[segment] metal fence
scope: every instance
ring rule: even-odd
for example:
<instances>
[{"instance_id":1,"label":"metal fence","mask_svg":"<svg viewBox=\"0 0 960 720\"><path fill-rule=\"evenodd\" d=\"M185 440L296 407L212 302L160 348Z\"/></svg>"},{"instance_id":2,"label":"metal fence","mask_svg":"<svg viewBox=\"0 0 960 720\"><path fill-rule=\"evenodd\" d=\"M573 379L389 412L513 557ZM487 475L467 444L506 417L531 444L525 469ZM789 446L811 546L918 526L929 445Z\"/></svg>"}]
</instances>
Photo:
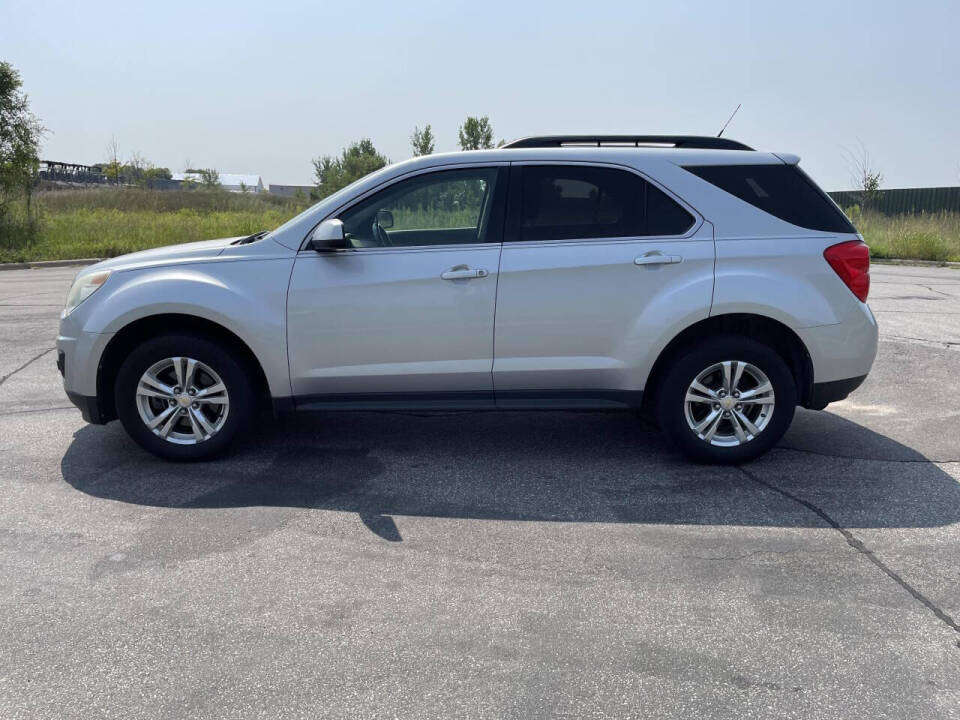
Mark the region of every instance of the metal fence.
<instances>
[{"instance_id":1,"label":"metal fence","mask_svg":"<svg viewBox=\"0 0 960 720\"><path fill-rule=\"evenodd\" d=\"M888 215L951 212L960 212L960 186L936 187L880 190L866 205L868 209ZM839 191L827 193L839 206L846 209L856 205L863 205L861 191Z\"/></svg>"}]
</instances>

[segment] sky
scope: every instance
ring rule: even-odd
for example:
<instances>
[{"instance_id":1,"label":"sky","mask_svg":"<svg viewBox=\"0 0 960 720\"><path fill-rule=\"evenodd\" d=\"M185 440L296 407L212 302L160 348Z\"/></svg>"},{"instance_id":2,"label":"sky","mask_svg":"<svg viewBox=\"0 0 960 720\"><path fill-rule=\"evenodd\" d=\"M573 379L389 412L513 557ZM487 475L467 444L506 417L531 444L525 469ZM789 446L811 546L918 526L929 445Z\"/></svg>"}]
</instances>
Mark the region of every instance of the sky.
<instances>
[{"instance_id":1,"label":"sky","mask_svg":"<svg viewBox=\"0 0 960 720\"><path fill-rule=\"evenodd\" d=\"M865 149L887 188L960 184L960 0L846 2L655 2L458 2L304 2L283 0L72 2L0 0L0 57L19 69L33 109L47 128L42 158L87 164L104 161L112 137L125 158L134 152L175 172L191 166L262 175L266 184L312 184L312 158L340 152L348 143L367 136L393 162L410 157L409 137L415 126L431 123L439 151L457 150L457 128L467 115L489 115L496 139L556 133L716 134L739 102L743 106L724 134L758 149L799 154L804 168L828 191L851 188L851 157Z\"/></svg>"}]
</instances>

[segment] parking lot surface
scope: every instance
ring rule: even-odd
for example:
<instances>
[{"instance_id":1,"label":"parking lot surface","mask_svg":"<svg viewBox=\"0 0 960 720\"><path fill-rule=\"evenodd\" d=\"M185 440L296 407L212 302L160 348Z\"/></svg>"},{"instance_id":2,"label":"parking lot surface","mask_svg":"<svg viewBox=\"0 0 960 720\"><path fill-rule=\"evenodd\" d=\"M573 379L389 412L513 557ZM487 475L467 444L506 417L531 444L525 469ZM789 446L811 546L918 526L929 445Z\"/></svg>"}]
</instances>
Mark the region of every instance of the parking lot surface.
<instances>
[{"instance_id":1,"label":"parking lot surface","mask_svg":"<svg viewBox=\"0 0 960 720\"><path fill-rule=\"evenodd\" d=\"M862 389L823 412L801 411L776 450L741 468L694 467L670 453L656 431L629 415L566 413L403 415L360 413L312 415L276 423L226 461L187 465L163 463L134 446L117 423L88 427L64 397L53 350L58 318L74 269L0 271L0 716L7 718L459 717L958 718L960 710L960 270L875 265L870 303L881 326L880 356Z\"/></svg>"}]
</instances>

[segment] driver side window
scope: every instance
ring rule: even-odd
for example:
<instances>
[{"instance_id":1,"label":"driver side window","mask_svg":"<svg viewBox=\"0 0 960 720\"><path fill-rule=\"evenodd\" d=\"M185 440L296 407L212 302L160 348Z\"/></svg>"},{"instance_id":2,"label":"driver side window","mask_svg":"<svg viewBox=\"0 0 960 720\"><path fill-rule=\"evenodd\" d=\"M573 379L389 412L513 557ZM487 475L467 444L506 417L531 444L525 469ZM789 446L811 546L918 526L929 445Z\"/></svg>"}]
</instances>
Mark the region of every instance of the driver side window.
<instances>
[{"instance_id":1,"label":"driver side window","mask_svg":"<svg viewBox=\"0 0 960 720\"><path fill-rule=\"evenodd\" d=\"M491 226L497 226L498 222L491 222L497 193L498 167L440 171L421 175L398 182L349 208L340 215L348 241L356 248L373 247L403 247L477 243L499 241L499 237L490 237L488 231Z\"/></svg>"}]
</instances>

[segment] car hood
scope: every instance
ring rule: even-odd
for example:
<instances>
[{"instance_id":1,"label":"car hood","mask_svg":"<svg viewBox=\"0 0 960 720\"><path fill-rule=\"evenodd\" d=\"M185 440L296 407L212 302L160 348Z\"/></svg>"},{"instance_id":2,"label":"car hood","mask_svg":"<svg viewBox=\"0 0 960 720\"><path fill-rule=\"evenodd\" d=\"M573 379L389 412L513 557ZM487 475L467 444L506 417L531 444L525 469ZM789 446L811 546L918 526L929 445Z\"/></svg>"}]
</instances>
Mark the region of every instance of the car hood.
<instances>
[{"instance_id":1,"label":"car hood","mask_svg":"<svg viewBox=\"0 0 960 720\"><path fill-rule=\"evenodd\" d=\"M92 271L103 270L125 270L142 268L151 266L182 263L186 261L195 262L218 256L222 251L243 236L209 240L165 246L132 253L105 260L88 269Z\"/></svg>"}]
</instances>

